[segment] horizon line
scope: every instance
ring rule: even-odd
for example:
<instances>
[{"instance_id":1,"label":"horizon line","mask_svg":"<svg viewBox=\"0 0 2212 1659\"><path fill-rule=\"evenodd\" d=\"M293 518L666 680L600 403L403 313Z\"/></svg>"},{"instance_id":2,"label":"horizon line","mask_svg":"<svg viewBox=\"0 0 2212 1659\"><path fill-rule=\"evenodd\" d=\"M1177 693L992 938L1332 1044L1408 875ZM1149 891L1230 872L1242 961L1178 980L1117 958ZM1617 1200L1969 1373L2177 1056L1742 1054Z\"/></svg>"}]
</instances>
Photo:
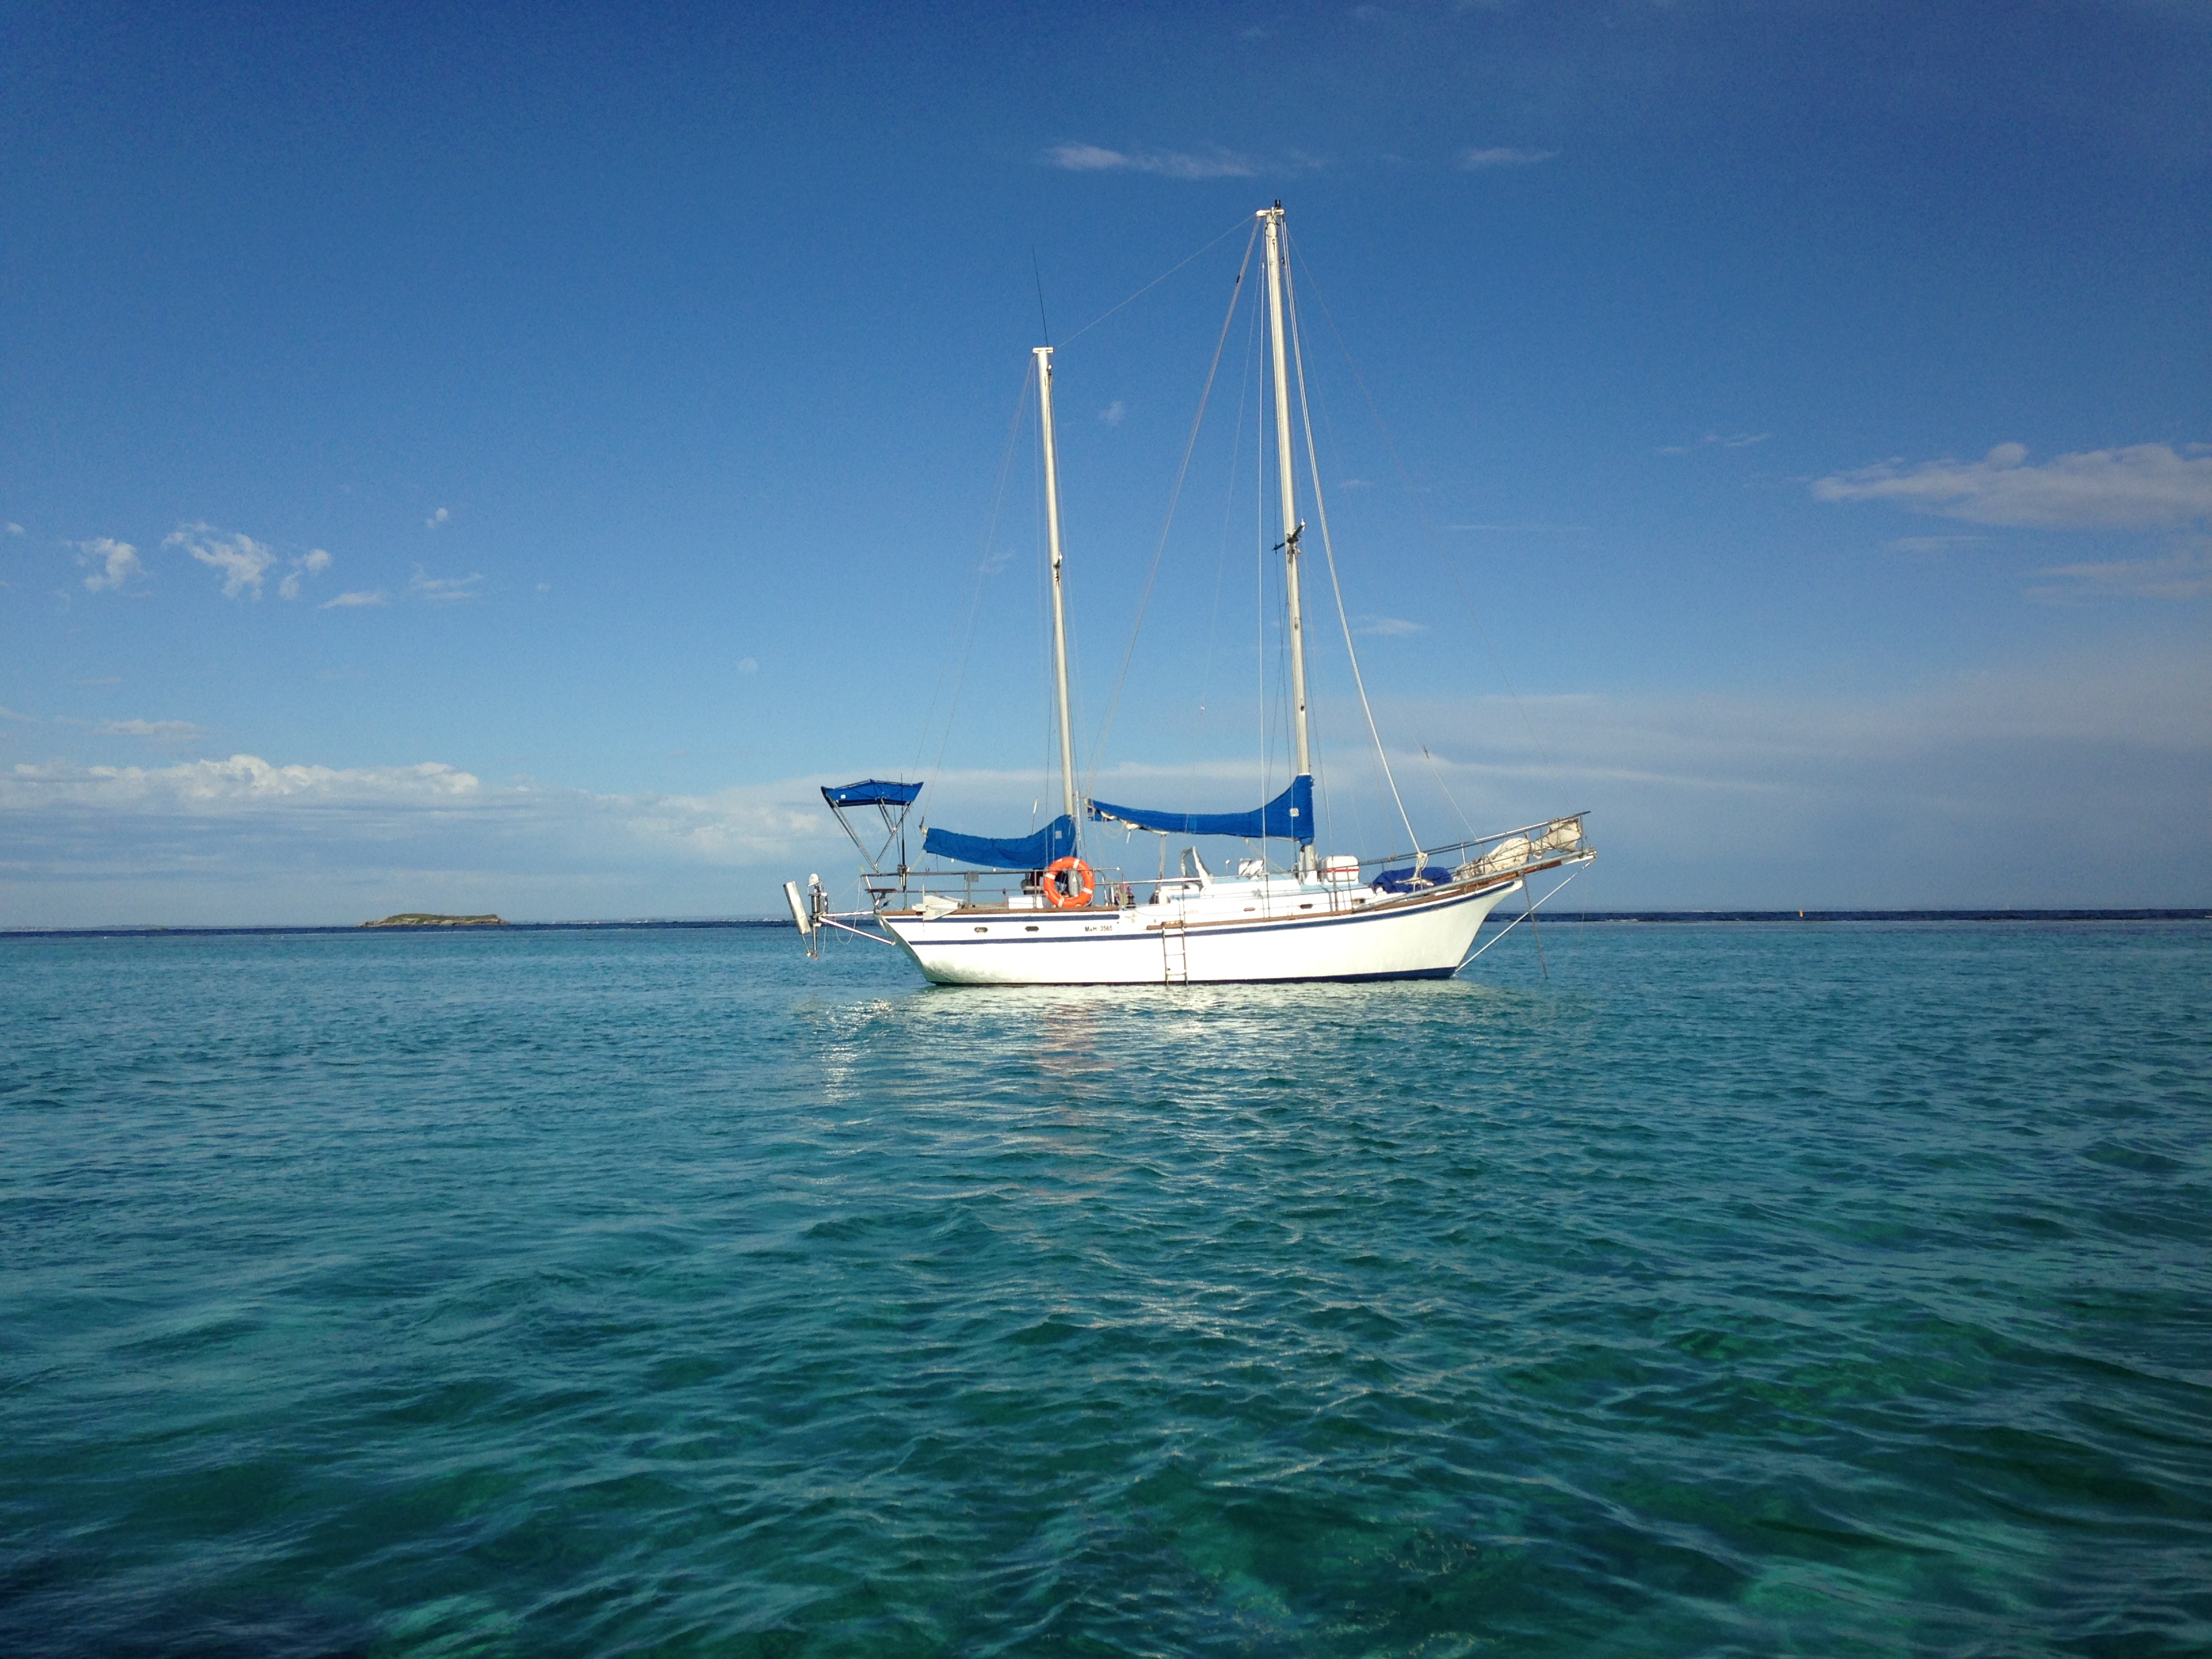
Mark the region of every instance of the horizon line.
<instances>
[{"instance_id":1,"label":"horizon line","mask_svg":"<svg viewBox=\"0 0 2212 1659\"><path fill-rule=\"evenodd\" d=\"M1756 909L1715 908L1544 912L1543 921L1571 924L1635 923L1661 924L1905 921L1909 922L2212 921L2212 907L1984 907L1951 908ZM322 934L391 934L486 935L507 931L789 928L787 917L685 917L517 921L470 927L377 927L368 923L292 924L94 924L76 927L0 927L0 939ZM1486 917L1484 927L1504 927L1515 918Z\"/></svg>"}]
</instances>

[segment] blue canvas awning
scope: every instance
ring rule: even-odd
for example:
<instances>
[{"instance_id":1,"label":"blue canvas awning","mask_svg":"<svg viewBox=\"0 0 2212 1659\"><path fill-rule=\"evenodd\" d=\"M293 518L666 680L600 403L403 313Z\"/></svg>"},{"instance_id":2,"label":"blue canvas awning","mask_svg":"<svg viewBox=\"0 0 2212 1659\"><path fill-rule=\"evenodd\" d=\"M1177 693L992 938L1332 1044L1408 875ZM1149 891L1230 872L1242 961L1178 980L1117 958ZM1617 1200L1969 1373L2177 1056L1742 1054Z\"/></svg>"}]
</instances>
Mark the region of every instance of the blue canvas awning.
<instances>
[{"instance_id":1,"label":"blue canvas awning","mask_svg":"<svg viewBox=\"0 0 2212 1659\"><path fill-rule=\"evenodd\" d=\"M822 787L824 800L834 808L871 805L902 806L911 805L921 791L923 784L867 780L849 786Z\"/></svg>"},{"instance_id":2,"label":"blue canvas awning","mask_svg":"<svg viewBox=\"0 0 2212 1659\"><path fill-rule=\"evenodd\" d=\"M1091 801L1088 808L1093 819L1117 821L1138 829L1183 835L1213 835L1254 839L1289 839L1305 843L1314 840L1313 781L1310 775L1301 775L1279 795L1260 808L1233 813L1194 813L1156 811Z\"/></svg>"},{"instance_id":3,"label":"blue canvas awning","mask_svg":"<svg viewBox=\"0 0 2212 1659\"><path fill-rule=\"evenodd\" d=\"M1003 869L1042 870L1061 857L1073 856L1076 852L1076 829L1073 818L1063 814L1028 837L996 839L963 835L934 827L929 828L924 841L924 852L968 863Z\"/></svg>"}]
</instances>

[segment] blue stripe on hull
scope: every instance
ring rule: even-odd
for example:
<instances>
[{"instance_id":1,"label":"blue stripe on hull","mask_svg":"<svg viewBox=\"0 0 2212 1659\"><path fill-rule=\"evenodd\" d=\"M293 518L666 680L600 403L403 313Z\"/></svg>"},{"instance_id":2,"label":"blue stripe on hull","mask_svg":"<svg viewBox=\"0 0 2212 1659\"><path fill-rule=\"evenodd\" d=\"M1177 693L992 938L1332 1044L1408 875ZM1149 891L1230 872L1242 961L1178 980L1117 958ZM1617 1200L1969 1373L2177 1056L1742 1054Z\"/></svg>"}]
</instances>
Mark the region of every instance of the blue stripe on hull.
<instances>
[{"instance_id":1,"label":"blue stripe on hull","mask_svg":"<svg viewBox=\"0 0 2212 1659\"><path fill-rule=\"evenodd\" d=\"M1104 987L1124 988L1201 989L1226 985L1285 985L1314 983L1368 983L1401 981L1451 979L1457 968L1438 968L1373 974L1303 975L1267 979L1168 981L1156 980L1065 981L981 982L930 979L931 986L960 990L991 990Z\"/></svg>"}]
</instances>

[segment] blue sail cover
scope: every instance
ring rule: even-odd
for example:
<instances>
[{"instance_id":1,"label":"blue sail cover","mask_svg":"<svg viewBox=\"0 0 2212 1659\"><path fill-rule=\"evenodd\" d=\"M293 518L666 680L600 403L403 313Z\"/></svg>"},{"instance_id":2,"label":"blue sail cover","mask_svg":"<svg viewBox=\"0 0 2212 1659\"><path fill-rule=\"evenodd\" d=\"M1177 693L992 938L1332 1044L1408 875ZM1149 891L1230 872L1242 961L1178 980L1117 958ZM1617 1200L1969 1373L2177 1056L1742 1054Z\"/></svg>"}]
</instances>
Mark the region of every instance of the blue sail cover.
<instances>
[{"instance_id":1,"label":"blue sail cover","mask_svg":"<svg viewBox=\"0 0 2212 1659\"><path fill-rule=\"evenodd\" d=\"M1286 790L1264 806L1243 812L1214 814L1160 812L1092 801L1088 805L1093 819L1111 819L1139 829L1174 834L1226 836L1248 839L1291 839L1304 843L1314 841L1313 781L1310 774L1296 777Z\"/></svg>"},{"instance_id":2,"label":"blue sail cover","mask_svg":"<svg viewBox=\"0 0 2212 1659\"><path fill-rule=\"evenodd\" d=\"M1019 838L995 839L963 835L932 826L924 839L924 852L964 862L1001 869L1042 870L1060 858L1076 854L1075 822L1065 813L1030 836Z\"/></svg>"},{"instance_id":3,"label":"blue sail cover","mask_svg":"<svg viewBox=\"0 0 2212 1659\"><path fill-rule=\"evenodd\" d=\"M1453 879L1452 871L1443 866L1431 866L1417 869L1411 867L1385 871L1370 884L1372 890L1386 893L1397 894L1449 884Z\"/></svg>"},{"instance_id":4,"label":"blue sail cover","mask_svg":"<svg viewBox=\"0 0 2212 1659\"><path fill-rule=\"evenodd\" d=\"M902 806L911 805L923 788L923 784L866 780L847 787L823 787L822 793L827 803L834 808L872 805Z\"/></svg>"}]
</instances>

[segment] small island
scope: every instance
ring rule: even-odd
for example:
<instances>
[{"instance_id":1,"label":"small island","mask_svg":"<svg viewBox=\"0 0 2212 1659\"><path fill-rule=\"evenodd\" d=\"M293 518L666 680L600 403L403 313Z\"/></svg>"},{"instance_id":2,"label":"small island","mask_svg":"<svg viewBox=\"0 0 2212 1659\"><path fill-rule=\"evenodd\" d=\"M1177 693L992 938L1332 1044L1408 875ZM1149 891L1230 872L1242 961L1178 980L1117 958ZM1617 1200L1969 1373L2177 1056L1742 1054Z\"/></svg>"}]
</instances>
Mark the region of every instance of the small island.
<instances>
[{"instance_id":1,"label":"small island","mask_svg":"<svg viewBox=\"0 0 2212 1659\"><path fill-rule=\"evenodd\" d=\"M413 927L504 927L503 920L495 915L460 915L423 913L399 913L381 919L365 921L359 926L368 928Z\"/></svg>"}]
</instances>

